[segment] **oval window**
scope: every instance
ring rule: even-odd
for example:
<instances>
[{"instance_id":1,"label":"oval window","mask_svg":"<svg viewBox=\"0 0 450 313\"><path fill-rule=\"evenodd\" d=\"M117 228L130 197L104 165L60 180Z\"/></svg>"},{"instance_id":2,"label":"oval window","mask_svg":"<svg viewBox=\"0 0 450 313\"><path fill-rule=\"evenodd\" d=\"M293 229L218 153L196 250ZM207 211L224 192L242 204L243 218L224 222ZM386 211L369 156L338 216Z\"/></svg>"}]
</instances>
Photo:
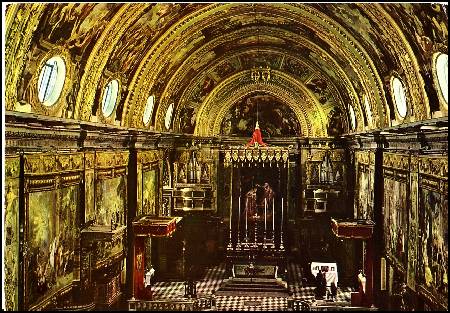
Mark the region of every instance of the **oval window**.
<instances>
[{"instance_id":1,"label":"oval window","mask_svg":"<svg viewBox=\"0 0 450 313\"><path fill-rule=\"evenodd\" d=\"M440 54L436 59L436 64L435 64L438 83L439 84L439 88L446 103L448 103L448 55L446 54Z\"/></svg>"},{"instance_id":2,"label":"oval window","mask_svg":"<svg viewBox=\"0 0 450 313\"><path fill-rule=\"evenodd\" d=\"M356 127L356 119L354 110L352 106L350 105L349 104L350 116L351 128L353 131Z\"/></svg>"},{"instance_id":3,"label":"oval window","mask_svg":"<svg viewBox=\"0 0 450 313\"><path fill-rule=\"evenodd\" d=\"M66 73L66 69L64 61L60 56L54 56L46 62L41 70L38 83L38 96L39 100L42 104L46 106L50 106L54 105L57 101L62 91L64 85Z\"/></svg>"},{"instance_id":4,"label":"oval window","mask_svg":"<svg viewBox=\"0 0 450 313\"><path fill-rule=\"evenodd\" d=\"M402 82L396 77L395 76L392 80L391 86L397 111L400 117L403 118L406 116L407 112L407 107L405 91Z\"/></svg>"},{"instance_id":5,"label":"oval window","mask_svg":"<svg viewBox=\"0 0 450 313\"><path fill-rule=\"evenodd\" d=\"M171 123L172 116L174 103L171 103L168 108L166 112L165 119L165 126L167 130L169 130Z\"/></svg>"},{"instance_id":6,"label":"oval window","mask_svg":"<svg viewBox=\"0 0 450 313\"><path fill-rule=\"evenodd\" d=\"M117 80L111 80L106 86L103 94L102 105L102 110L103 114L105 117L109 117L112 113L113 112L115 107L118 94L119 86L119 84Z\"/></svg>"},{"instance_id":7,"label":"oval window","mask_svg":"<svg viewBox=\"0 0 450 313\"><path fill-rule=\"evenodd\" d=\"M144 111L143 118L144 125L148 125L149 122L152 115L153 110L154 106L154 99L155 99L154 95L152 95L148 97Z\"/></svg>"}]
</instances>

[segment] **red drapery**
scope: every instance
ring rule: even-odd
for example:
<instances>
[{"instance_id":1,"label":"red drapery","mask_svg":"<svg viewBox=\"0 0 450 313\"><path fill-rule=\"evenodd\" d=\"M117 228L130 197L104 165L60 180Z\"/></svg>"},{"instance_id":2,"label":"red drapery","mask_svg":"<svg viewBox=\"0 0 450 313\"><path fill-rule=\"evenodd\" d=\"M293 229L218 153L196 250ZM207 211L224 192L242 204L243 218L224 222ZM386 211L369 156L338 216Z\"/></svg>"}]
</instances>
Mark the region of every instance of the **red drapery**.
<instances>
[{"instance_id":1,"label":"red drapery","mask_svg":"<svg viewBox=\"0 0 450 313\"><path fill-rule=\"evenodd\" d=\"M262 138L262 134L257 123L255 129L253 133L252 138L246 145L246 147L252 146L256 143L257 143L262 146L267 146L267 144L263 142Z\"/></svg>"}]
</instances>

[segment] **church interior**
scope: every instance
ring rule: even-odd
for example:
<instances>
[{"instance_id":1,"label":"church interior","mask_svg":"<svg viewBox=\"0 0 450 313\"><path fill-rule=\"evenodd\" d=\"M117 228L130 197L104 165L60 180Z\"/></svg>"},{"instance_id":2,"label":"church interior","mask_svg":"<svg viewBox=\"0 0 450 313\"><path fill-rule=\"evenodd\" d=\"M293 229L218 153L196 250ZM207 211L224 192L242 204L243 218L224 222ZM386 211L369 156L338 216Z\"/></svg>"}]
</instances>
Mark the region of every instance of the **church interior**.
<instances>
[{"instance_id":1,"label":"church interior","mask_svg":"<svg viewBox=\"0 0 450 313\"><path fill-rule=\"evenodd\" d=\"M2 308L6 310L84 310L177 311L276 310L287 311L374 310L448 310L448 4L440 3L197 3L3 3L3 157Z\"/></svg>"}]
</instances>

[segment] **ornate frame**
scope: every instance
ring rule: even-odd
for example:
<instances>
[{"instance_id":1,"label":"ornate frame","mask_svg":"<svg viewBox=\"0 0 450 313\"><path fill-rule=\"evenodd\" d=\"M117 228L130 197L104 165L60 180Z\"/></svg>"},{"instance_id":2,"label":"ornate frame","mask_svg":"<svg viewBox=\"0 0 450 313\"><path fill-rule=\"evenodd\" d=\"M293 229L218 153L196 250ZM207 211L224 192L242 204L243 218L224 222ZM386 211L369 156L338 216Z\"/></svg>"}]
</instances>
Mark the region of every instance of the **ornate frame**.
<instances>
[{"instance_id":1,"label":"ornate frame","mask_svg":"<svg viewBox=\"0 0 450 313\"><path fill-rule=\"evenodd\" d=\"M61 45L53 48L43 55L40 60L36 71L31 78L30 87L30 102L32 108L36 113L51 116L62 117L64 111L68 106L66 98L73 85L73 67L70 51ZM66 74L63 87L57 100L52 106L46 106L41 103L38 97L38 85L39 77L44 66L49 59L54 56L58 56L62 58L66 68Z\"/></svg>"}]
</instances>

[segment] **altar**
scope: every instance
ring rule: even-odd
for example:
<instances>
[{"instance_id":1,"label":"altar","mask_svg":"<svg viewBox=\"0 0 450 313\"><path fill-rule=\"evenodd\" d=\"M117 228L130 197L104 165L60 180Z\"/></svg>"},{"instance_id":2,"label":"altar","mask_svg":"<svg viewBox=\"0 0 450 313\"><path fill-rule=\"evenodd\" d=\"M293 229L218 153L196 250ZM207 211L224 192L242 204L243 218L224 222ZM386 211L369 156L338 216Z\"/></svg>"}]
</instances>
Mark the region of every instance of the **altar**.
<instances>
[{"instance_id":1,"label":"altar","mask_svg":"<svg viewBox=\"0 0 450 313\"><path fill-rule=\"evenodd\" d=\"M278 270L278 266L274 265L253 265L253 263L248 264L234 264L232 270L232 277L242 278L246 278L250 277L255 278L277 278Z\"/></svg>"},{"instance_id":2,"label":"altar","mask_svg":"<svg viewBox=\"0 0 450 313\"><path fill-rule=\"evenodd\" d=\"M284 232L285 228L288 200L284 197L287 193L287 177L289 148L264 146L266 147L234 147L222 150L225 167L231 167L230 183L231 187L229 210L229 238L226 252L228 273L239 268L240 264L248 264L252 262L256 266L268 266L272 269L277 268L281 273L286 269L285 244Z\"/></svg>"}]
</instances>

